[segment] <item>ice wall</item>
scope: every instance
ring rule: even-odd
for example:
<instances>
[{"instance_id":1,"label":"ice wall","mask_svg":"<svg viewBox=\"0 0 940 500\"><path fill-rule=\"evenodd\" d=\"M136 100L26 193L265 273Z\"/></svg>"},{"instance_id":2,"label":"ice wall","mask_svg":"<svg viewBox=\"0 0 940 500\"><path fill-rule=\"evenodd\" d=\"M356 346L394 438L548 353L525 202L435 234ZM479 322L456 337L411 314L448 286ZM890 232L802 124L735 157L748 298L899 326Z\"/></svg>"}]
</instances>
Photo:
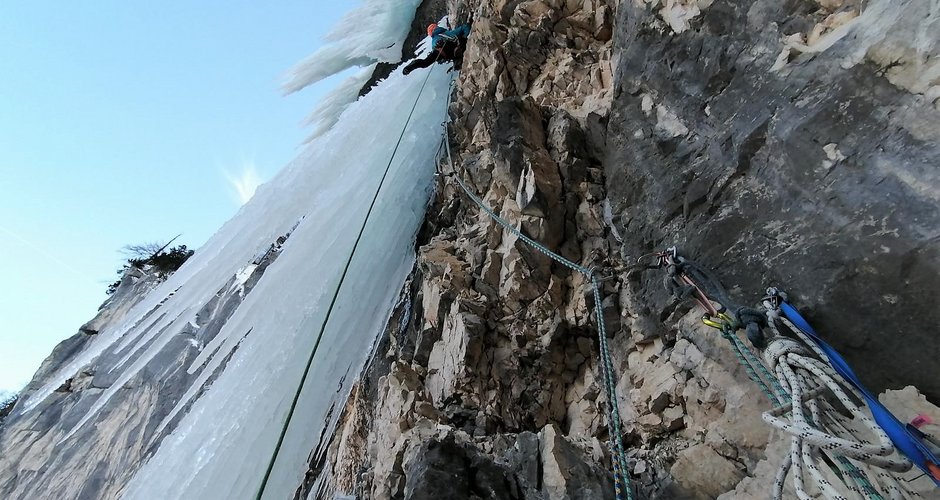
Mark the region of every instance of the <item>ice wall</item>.
<instances>
[{"instance_id":1,"label":"ice wall","mask_svg":"<svg viewBox=\"0 0 940 500\"><path fill-rule=\"evenodd\" d=\"M218 285L217 279L236 270L265 244L303 217L281 254L210 346L194 364L217 361L237 347L233 360L129 484L125 498L244 498L253 496L259 486L330 301L365 214L411 108L424 81L428 80L400 145L313 362L312 369L263 498L287 498L302 478L308 456L317 441L332 403L343 400L354 376L381 330L414 259L413 239L424 215L450 76L440 66L404 78L399 72L347 110L332 130L317 140L273 181L262 187L251 202L194 257L200 259L159 291L166 293L182 285L165 306L172 311L164 321L185 322L192 307L190 289L201 292Z\"/></svg>"},{"instance_id":2,"label":"ice wall","mask_svg":"<svg viewBox=\"0 0 940 500\"><path fill-rule=\"evenodd\" d=\"M152 453L121 494L122 498L254 498L267 469L312 350L319 346L263 498L288 498L302 480L308 458L329 420L331 406L342 402L383 326L414 260L414 239L427 203L451 75L439 66L403 76L398 70L366 96L347 108L329 131L307 145L302 154L256 192L255 196L175 274L130 310L120 322L102 328L79 353L43 380L47 382L28 394L17 411L22 415L45 415L59 404L55 391L91 365L98 369L97 377L114 378L74 396L87 403L47 434L48 449L69 450L92 439L108 442L99 430L119 424L105 418L139 381L158 380L169 364L180 364L195 382L159 392L150 403L136 400L143 415L158 403L172 409L144 417L144 428L128 433L129 439L155 439L132 446ZM321 327L367 212L387 166L388 173L321 339ZM215 299L235 295L243 297L227 320L206 314ZM16 495L27 495L39 481L52 480L38 468L30 468L30 476L15 485ZM290 234L270 266L256 273L258 262L276 240ZM103 444L104 456L92 455L84 459L118 463L124 448ZM226 321L219 332L204 342L195 333L218 321ZM166 358L181 341L196 355ZM74 490L84 489L85 480L75 478Z\"/></svg>"}]
</instances>

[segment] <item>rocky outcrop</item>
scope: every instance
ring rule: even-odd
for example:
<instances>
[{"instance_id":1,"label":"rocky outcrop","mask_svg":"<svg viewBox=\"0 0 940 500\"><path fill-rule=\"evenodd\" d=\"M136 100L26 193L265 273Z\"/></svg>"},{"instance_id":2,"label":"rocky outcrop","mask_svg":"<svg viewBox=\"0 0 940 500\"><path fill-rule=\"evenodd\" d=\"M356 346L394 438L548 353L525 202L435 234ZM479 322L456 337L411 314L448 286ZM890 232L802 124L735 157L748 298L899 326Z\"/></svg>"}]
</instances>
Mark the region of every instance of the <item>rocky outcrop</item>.
<instances>
[{"instance_id":1,"label":"rocky outcrop","mask_svg":"<svg viewBox=\"0 0 940 500\"><path fill-rule=\"evenodd\" d=\"M326 431L293 498L430 499L614 499L608 409L619 406L631 480L640 499L765 498L790 441L760 420L770 405L723 338L701 323L699 313L664 290L661 272L636 268L636 257L673 244L715 271L740 303L754 303L768 284L783 286L872 386L888 390L881 397L904 421L925 414L940 422L934 364L938 253L937 145L936 10L919 1L773 0L427 0L421 3L409 47L445 11L461 22L472 11L475 23L450 107L452 163L445 163L417 244L417 261L383 335L344 405L332 406ZM16 406L39 403L38 412L13 411L0 431L0 498L115 498L133 472L177 422L176 408L213 383L212 375L183 369L212 339L280 250L278 240L206 302L194 322L160 350L139 376L122 380L114 369L138 359L117 344L83 365L50 397L33 397L43 380L71 365L130 309L149 278L131 275L100 314L56 350ZM573 262L597 269L618 398L610 402L602 377L595 300L587 278L544 255L498 224L464 195L452 177L459 175L500 217ZM926 498L937 497L929 479L904 478ZM92 407L98 412L94 425L83 420ZM393 69L379 67L374 82Z\"/></svg>"},{"instance_id":2,"label":"rocky outcrop","mask_svg":"<svg viewBox=\"0 0 940 500\"><path fill-rule=\"evenodd\" d=\"M392 319L387 344L367 371L355 405L348 409L329 451L331 490L372 498L614 498L603 414L608 403L597 379L597 342L591 320L593 305L584 277L555 263L503 229L459 195L456 183L442 181L419 242L418 262L402 308ZM609 253L601 207L604 195L602 163L604 117L612 90L611 47L614 7L606 2L505 2L470 6L475 22L451 112L455 168L501 216L576 262L602 261ZM619 314L614 296L607 307L614 330L619 329ZM359 437L354 446L343 443L352 433Z\"/></svg>"},{"instance_id":3,"label":"rocky outcrop","mask_svg":"<svg viewBox=\"0 0 940 500\"><path fill-rule=\"evenodd\" d=\"M641 498L764 498L789 445L759 417L771 406L749 378L725 340L701 324L690 305L676 302L662 287L662 275L632 269L637 256L675 244L717 271L739 301L755 302L768 284L785 285L800 305L831 337L877 388L916 382L931 396L936 387L924 369L936 342L916 354L883 331L926 336L934 313L916 289L935 290L937 203L927 186L937 179L925 169L938 154L929 140L938 127L929 74L936 37L901 42L893 32L902 25L924 34L934 16L909 1L898 16L882 17L884 4L869 5L864 13L856 2L672 1L621 2L532 0L468 2L476 20L451 108L454 169L498 215L572 261L616 270L602 290L633 481ZM318 499L334 493L371 498L603 498L612 496L605 392L600 377L591 295L582 276L550 260L486 217L447 177L447 165L419 242L419 261L381 348L329 446ZM890 407L909 419L920 394L912 390ZM876 66L893 50L908 77L888 75L900 69ZM923 477L914 486L929 497L934 490ZM939 411L924 401L918 412Z\"/></svg>"}]
</instances>

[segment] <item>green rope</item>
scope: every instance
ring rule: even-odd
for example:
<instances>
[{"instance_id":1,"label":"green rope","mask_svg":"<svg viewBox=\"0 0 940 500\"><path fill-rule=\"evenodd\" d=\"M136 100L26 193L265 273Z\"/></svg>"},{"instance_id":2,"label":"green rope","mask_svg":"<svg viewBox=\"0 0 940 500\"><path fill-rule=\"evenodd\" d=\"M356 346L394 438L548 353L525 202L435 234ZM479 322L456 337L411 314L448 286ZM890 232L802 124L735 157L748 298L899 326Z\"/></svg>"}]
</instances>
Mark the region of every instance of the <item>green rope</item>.
<instances>
[{"instance_id":1,"label":"green rope","mask_svg":"<svg viewBox=\"0 0 940 500\"><path fill-rule=\"evenodd\" d=\"M629 467L622 441L622 433L620 427L619 405L617 399L613 366L608 345L599 284L596 277L591 274L590 278L592 283L595 302L595 307L598 326L598 332L601 355L603 363L603 369L608 396L608 419L613 427L611 439L614 449L612 459L615 477L615 494L617 499L622 499L625 492L627 500L633 499L629 478Z\"/></svg>"},{"instance_id":2,"label":"green rope","mask_svg":"<svg viewBox=\"0 0 940 500\"><path fill-rule=\"evenodd\" d=\"M496 222L529 245L545 255L567 267L584 275L589 277L593 274L592 270L579 265L560 255L553 252L540 243L524 234L498 215L492 210L478 197L469 189L460 178L454 175L454 178L458 183L466 194L486 213Z\"/></svg>"},{"instance_id":3,"label":"green rope","mask_svg":"<svg viewBox=\"0 0 940 500\"><path fill-rule=\"evenodd\" d=\"M840 465L840 469L842 469L844 474L852 479L863 491L868 498L872 500L884 500L884 497L879 493L865 473L858 468L849 460L843 456L837 456L836 458Z\"/></svg>"},{"instance_id":4,"label":"green rope","mask_svg":"<svg viewBox=\"0 0 940 500\"><path fill-rule=\"evenodd\" d=\"M374 197L369 207L358 234L345 265L323 321L316 341L307 362L301 379L294 396L276 445L255 498L260 500L264 493L296 408L300 396L321 341L344 281L348 273L352 261L379 195L418 103L432 72L430 70L420 89L391 155L382 177L376 189Z\"/></svg>"},{"instance_id":5,"label":"green rope","mask_svg":"<svg viewBox=\"0 0 940 500\"><path fill-rule=\"evenodd\" d=\"M617 500L633 500L633 494L630 482L628 462L622 441L621 423L616 392L615 379L603 317L603 311L599 283L592 269L577 264L552 251L537 241L527 236L493 211L476 195L471 190L455 172L450 150L448 127L445 121L443 139L450 166L452 171L451 175L469 198L494 221L529 245L553 260L583 275L591 280L595 301L595 308L598 326L599 346L604 383L608 398L607 413L610 426L610 444L615 484L615 493Z\"/></svg>"},{"instance_id":6,"label":"green rope","mask_svg":"<svg viewBox=\"0 0 940 500\"><path fill-rule=\"evenodd\" d=\"M771 375L765 366L741 341L737 336L732 326L726 325L721 331L723 337L729 341L740 365L745 369L749 377L761 390L764 393L774 406L779 406L789 401L789 397L779 383L776 378ZM772 393L765 380L769 380L776 390L777 394ZM760 371L764 378L763 379L755 372L755 367Z\"/></svg>"}]
</instances>

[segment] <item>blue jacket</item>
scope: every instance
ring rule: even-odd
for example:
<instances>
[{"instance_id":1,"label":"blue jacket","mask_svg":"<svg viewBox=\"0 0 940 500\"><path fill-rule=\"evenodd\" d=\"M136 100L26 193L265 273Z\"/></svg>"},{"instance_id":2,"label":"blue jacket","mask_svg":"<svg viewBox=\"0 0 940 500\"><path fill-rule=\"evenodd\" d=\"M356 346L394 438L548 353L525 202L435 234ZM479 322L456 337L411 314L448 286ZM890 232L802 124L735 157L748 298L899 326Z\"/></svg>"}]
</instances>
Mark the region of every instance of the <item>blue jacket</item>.
<instances>
[{"instance_id":1,"label":"blue jacket","mask_svg":"<svg viewBox=\"0 0 940 500\"><path fill-rule=\"evenodd\" d=\"M449 40L455 40L459 38L467 39L470 33L470 25L466 24L462 24L453 29L449 30L439 26L432 32L432 47L437 49Z\"/></svg>"}]
</instances>

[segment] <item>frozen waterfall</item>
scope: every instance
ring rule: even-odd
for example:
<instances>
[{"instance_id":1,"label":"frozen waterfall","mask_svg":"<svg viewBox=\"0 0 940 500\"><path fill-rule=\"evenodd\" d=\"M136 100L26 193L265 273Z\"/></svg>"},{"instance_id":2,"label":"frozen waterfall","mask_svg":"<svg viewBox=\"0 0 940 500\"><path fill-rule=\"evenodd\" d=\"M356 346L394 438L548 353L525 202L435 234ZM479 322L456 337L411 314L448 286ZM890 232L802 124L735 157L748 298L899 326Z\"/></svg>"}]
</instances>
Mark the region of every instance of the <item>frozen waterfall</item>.
<instances>
[{"instance_id":1,"label":"frozen waterfall","mask_svg":"<svg viewBox=\"0 0 940 500\"><path fill-rule=\"evenodd\" d=\"M396 155L333 311L264 495L268 498L288 498L303 478L309 455L327 421L331 404L342 402L387 318L414 260L414 238L422 220L430 190L450 76L439 66L405 77L398 72L344 112L338 123L270 182L170 281L148 299L151 304L180 287L167 301L162 319L170 328L151 328L173 336L173 325L191 321L195 301L223 283L269 243L300 220L278 258L195 364L218 362L237 348L221 375L199 399L127 487L126 498L178 498L223 499L252 497L259 487L341 273L369 205L410 110L427 75L428 80Z\"/></svg>"}]
</instances>

